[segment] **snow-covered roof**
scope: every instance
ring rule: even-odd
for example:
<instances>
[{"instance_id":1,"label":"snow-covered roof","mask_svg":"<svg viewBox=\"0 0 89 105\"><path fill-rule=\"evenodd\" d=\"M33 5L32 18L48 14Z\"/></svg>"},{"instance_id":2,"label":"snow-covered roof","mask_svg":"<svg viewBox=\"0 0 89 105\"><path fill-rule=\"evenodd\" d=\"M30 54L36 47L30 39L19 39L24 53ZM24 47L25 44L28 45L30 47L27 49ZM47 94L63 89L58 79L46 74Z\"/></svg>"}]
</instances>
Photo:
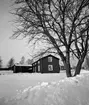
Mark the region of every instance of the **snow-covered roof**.
<instances>
[{"instance_id":1,"label":"snow-covered roof","mask_svg":"<svg viewBox=\"0 0 89 105\"><path fill-rule=\"evenodd\" d=\"M15 63L16 66L32 66L31 64L27 65L29 64L23 63L25 64Z\"/></svg>"}]
</instances>

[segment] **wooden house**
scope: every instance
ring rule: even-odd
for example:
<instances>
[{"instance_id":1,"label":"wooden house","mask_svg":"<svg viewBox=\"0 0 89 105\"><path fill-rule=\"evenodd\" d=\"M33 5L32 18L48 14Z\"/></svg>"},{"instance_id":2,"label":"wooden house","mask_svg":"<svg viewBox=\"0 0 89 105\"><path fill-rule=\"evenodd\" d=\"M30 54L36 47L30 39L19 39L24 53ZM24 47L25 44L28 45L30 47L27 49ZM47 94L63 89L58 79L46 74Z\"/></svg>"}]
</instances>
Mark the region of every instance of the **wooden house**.
<instances>
[{"instance_id":1,"label":"wooden house","mask_svg":"<svg viewBox=\"0 0 89 105\"><path fill-rule=\"evenodd\" d=\"M46 56L38 60L32 64L32 66L33 72L44 73L59 73L60 72L59 59L56 57L52 55L47 55L49 56Z\"/></svg>"},{"instance_id":2,"label":"wooden house","mask_svg":"<svg viewBox=\"0 0 89 105\"><path fill-rule=\"evenodd\" d=\"M16 65L17 64L13 65L12 69L13 71L13 73L17 73L21 72L22 73L27 73L25 72L29 73L32 73L33 72L32 67L32 65L22 65L20 64Z\"/></svg>"}]
</instances>

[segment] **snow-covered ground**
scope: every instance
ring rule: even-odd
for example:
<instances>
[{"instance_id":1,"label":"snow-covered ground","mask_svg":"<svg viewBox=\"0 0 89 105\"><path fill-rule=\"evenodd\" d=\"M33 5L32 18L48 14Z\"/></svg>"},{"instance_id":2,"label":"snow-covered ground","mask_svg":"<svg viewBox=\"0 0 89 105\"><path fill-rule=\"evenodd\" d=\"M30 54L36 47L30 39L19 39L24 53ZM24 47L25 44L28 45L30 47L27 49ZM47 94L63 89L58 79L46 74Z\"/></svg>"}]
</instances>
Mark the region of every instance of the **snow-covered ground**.
<instances>
[{"instance_id":1,"label":"snow-covered ground","mask_svg":"<svg viewBox=\"0 0 89 105\"><path fill-rule=\"evenodd\" d=\"M66 78L66 76L64 72L62 72L58 74L38 74L34 73L30 74L27 73L23 74L22 73L16 74L9 73L4 75L0 75L0 105L89 105L89 71L82 71L81 75L74 77L70 78Z\"/></svg>"},{"instance_id":2,"label":"snow-covered ground","mask_svg":"<svg viewBox=\"0 0 89 105\"><path fill-rule=\"evenodd\" d=\"M40 84L41 82L45 82L58 81L61 79L65 78L66 76L64 72L60 74L60 73L51 74L47 74L33 73L16 73L16 74L14 73L13 75L12 71L8 71L4 72L6 71L1 71L0 74L1 74L0 77L0 97L10 97L15 96L19 91L19 93L21 92L26 88L30 86L34 86Z\"/></svg>"}]
</instances>

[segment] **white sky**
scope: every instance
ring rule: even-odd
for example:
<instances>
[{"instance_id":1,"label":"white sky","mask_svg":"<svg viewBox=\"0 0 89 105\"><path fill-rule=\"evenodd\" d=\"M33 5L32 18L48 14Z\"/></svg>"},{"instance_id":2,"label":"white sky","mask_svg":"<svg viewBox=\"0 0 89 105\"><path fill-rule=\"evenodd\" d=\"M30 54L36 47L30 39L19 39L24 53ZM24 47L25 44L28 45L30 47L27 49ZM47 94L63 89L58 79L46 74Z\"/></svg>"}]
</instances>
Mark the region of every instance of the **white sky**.
<instances>
[{"instance_id":1,"label":"white sky","mask_svg":"<svg viewBox=\"0 0 89 105\"><path fill-rule=\"evenodd\" d=\"M13 30L12 32L13 28L12 23L11 21L13 20L13 16L9 13L11 9L11 0L0 0L0 56L2 57L4 64L6 64L8 60L12 57L14 57L18 63L19 59L20 61L21 56L27 56L29 58L28 52L30 51L30 50L27 45L27 41L25 40L12 40L8 38L13 34Z\"/></svg>"},{"instance_id":2,"label":"white sky","mask_svg":"<svg viewBox=\"0 0 89 105\"><path fill-rule=\"evenodd\" d=\"M12 0L0 0L0 56L1 56L3 61L3 65L6 65L10 58L13 57L14 57L16 62L19 62L22 56L23 56L27 57L25 58L28 59L30 58L29 54L33 54L34 53L32 49L31 48L27 43L27 40L26 39L22 40L16 40L18 39L12 40L8 37L12 36L14 28L12 24L13 22L12 23L13 19L13 16L9 13L11 9ZM38 48L39 50L39 46L36 50L36 52Z\"/></svg>"}]
</instances>

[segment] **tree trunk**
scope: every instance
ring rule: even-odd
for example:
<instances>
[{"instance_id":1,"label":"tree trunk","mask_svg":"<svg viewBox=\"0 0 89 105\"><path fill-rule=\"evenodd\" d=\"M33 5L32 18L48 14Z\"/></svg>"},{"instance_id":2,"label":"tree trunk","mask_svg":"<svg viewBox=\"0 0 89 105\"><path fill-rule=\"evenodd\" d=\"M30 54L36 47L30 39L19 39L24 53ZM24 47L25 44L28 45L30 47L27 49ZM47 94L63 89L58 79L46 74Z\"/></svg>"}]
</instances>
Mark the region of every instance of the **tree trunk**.
<instances>
[{"instance_id":1,"label":"tree trunk","mask_svg":"<svg viewBox=\"0 0 89 105\"><path fill-rule=\"evenodd\" d=\"M64 64L66 71L67 78L68 77L72 77L70 64L70 57L69 50L67 50L66 53L66 62L65 60Z\"/></svg>"},{"instance_id":2,"label":"tree trunk","mask_svg":"<svg viewBox=\"0 0 89 105\"><path fill-rule=\"evenodd\" d=\"M74 76L78 75L79 73L80 75L81 68L84 61L84 58L86 57L82 57L82 59L78 61L78 63L75 69L75 73Z\"/></svg>"},{"instance_id":3,"label":"tree trunk","mask_svg":"<svg viewBox=\"0 0 89 105\"><path fill-rule=\"evenodd\" d=\"M66 76L68 77L72 77L71 70L70 63L66 62L65 61L64 66L66 70Z\"/></svg>"},{"instance_id":4,"label":"tree trunk","mask_svg":"<svg viewBox=\"0 0 89 105\"><path fill-rule=\"evenodd\" d=\"M80 62L79 61L75 69L75 73L74 76L78 75L79 74L80 74L82 63Z\"/></svg>"}]
</instances>

